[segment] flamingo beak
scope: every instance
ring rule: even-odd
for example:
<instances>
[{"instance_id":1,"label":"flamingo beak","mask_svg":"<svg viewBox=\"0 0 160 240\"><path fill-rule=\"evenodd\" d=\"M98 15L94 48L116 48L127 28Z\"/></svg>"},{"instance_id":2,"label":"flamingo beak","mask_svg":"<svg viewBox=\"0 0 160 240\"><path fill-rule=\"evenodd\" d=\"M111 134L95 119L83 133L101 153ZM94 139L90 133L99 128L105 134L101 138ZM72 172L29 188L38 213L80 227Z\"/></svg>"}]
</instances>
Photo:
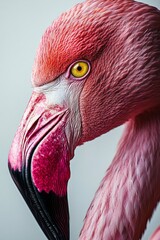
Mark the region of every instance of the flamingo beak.
<instances>
[{"instance_id":1,"label":"flamingo beak","mask_svg":"<svg viewBox=\"0 0 160 240\"><path fill-rule=\"evenodd\" d=\"M70 171L69 164L71 156L65 130L69 113L67 108L54 105L48 107L46 99L44 94L33 92L31 99L13 141L9 155L9 170L14 181L43 231L46 235L48 239L65 240L69 240L69 216L67 196L67 185L70 175Z\"/></svg>"}]
</instances>

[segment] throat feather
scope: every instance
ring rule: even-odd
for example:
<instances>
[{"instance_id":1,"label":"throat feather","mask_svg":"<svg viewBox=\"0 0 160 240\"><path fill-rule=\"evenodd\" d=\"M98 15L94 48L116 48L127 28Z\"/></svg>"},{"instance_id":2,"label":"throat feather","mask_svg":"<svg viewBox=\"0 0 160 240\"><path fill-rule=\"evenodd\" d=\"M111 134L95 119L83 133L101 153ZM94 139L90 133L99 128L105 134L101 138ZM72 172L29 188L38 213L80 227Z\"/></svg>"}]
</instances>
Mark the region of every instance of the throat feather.
<instances>
[{"instance_id":1,"label":"throat feather","mask_svg":"<svg viewBox=\"0 0 160 240\"><path fill-rule=\"evenodd\" d=\"M160 127L160 112L155 111L145 113L128 122L125 130L119 145L117 153L113 161L101 183L99 188L97 191L86 216L83 228L80 235L80 240L94 240L98 239L105 240L119 239L124 240L136 240L140 239L145 229L148 220L151 216L160 198L160 193L157 188L160 180L159 172L160 166L160 143L159 139Z\"/></svg>"}]
</instances>

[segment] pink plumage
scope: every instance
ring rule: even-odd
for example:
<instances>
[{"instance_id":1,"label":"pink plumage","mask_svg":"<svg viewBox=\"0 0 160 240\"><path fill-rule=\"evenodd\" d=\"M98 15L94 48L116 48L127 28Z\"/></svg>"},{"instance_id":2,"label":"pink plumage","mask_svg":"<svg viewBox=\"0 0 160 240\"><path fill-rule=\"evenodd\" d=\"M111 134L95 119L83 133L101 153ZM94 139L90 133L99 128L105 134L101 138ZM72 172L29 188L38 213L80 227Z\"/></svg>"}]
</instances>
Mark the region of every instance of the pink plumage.
<instances>
[{"instance_id":1,"label":"pink plumage","mask_svg":"<svg viewBox=\"0 0 160 240\"><path fill-rule=\"evenodd\" d=\"M136 240L140 239L152 214L160 199L160 192L158 188L160 177L159 171L160 167L160 144L159 139L160 123L160 12L156 8L130 0L87 0L61 15L46 31L43 36L38 49L33 69L32 80L34 87L34 92L27 109L13 142L9 157L9 167L15 181L48 239L59 239L64 240L69 239L67 198L66 193L68 180L70 175L69 162L73 156L76 146L93 139L126 122L126 127L114 159L98 189L87 213L79 239L84 240ZM84 78L71 77L71 69L74 64L84 60L89 66ZM152 236L152 240L159 239L159 228ZM81 73L82 67L76 69Z\"/></svg>"},{"instance_id":2,"label":"pink plumage","mask_svg":"<svg viewBox=\"0 0 160 240\"><path fill-rule=\"evenodd\" d=\"M159 113L157 113L158 108L155 111L143 114L129 121L119 145L119 148L113 161L100 185L100 186L88 211L80 237L80 240L88 240L105 239L109 240L114 239L126 239L135 240L140 239L145 228L146 224L158 202L160 197L160 193L157 188L160 178L159 172L160 164L160 144L158 140L159 138L160 124Z\"/></svg>"},{"instance_id":3,"label":"pink plumage","mask_svg":"<svg viewBox=\"0 0 160 240\"><path fill-rule=\"evenodd\" d=\"M160 228L159 226L151 237L150 240L159 240L160 238Z\"/></svg>"}]
</instances>

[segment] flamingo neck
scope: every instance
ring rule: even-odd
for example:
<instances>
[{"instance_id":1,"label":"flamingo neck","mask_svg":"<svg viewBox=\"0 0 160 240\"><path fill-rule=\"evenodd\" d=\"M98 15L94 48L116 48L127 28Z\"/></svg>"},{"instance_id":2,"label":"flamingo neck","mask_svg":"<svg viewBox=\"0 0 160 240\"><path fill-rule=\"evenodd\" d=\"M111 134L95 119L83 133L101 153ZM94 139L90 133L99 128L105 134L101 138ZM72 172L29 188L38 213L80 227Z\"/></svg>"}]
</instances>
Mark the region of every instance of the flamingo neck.
<instances>
[{"instance_id":1,"label":"flamingo neck","mask_svg":"<svg viewBox=\"0 0 160 240\"><path fill-rule=\"evenodd\" d=\"M113 161L101 183L90 206L85 219L83 228L80 235L80 240L94 240L98 239L105 240L138 240L142 235L146 227L147 221L151 216L160 198L160 192L157 187L160 181L160 176L159 172L160 166L160 139L159 135L160 131L160 109L154 111L150 111L138 116L127 123L126 128L119 144L118 150Z\"/></svg>"}]
</instances>

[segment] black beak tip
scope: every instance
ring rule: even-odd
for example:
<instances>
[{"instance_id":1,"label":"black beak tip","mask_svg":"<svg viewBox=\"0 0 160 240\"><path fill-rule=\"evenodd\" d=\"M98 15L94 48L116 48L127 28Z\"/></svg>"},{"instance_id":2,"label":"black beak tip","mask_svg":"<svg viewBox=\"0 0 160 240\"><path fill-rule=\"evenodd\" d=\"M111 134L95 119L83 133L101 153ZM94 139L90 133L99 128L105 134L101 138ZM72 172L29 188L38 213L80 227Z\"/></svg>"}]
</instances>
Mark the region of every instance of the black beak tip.
<instances>
[{"instance_id":1,"label":"black beak tip","mask_svg":"<svg viewBox=\"0 0 160 240\"><path fill-rule=\"evenodd\" d=\"M32 181L31 175L27 169L28 168L22 168L22 171L17 170L13 170L9 163L9 170L13 180L21 193L23 197L37 221L43 231L49 240L69 240L69 213L68 206L67 195L62 197L56 195L55 193L51 192L47 193L43 191L44 192L39 192L34 185Z\"/></svg>"}]
</instances>

